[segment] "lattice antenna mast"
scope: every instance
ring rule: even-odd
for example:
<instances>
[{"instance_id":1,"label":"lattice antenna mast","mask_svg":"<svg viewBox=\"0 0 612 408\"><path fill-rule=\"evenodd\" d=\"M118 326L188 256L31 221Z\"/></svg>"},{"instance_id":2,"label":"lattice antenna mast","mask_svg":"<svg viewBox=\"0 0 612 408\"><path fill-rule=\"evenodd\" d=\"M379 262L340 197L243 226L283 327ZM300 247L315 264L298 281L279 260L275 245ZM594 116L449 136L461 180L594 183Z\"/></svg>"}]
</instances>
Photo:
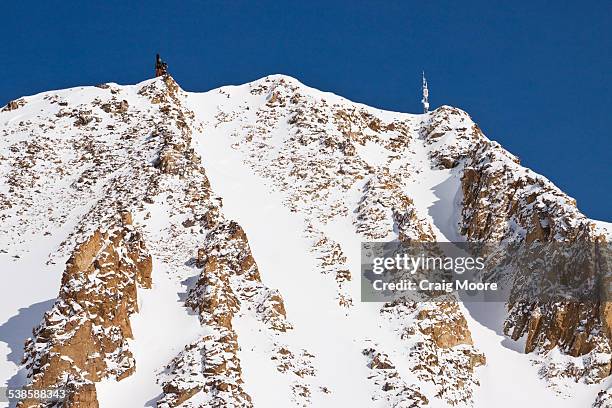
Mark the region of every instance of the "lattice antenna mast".
<instances>
[{"instance_id":1,"label":"lattice antenna mast","mask_svg":"<svg viewBox=\"0 0 612 408\"><path fill-rule=\"evenodd\" d=\"M429 92L427 82L425 75L423 70L422 77L422 90L423 96L422 101L424 113L428 113L429 109L429 100L428 102Z\"/></svg>"}]
</instances>

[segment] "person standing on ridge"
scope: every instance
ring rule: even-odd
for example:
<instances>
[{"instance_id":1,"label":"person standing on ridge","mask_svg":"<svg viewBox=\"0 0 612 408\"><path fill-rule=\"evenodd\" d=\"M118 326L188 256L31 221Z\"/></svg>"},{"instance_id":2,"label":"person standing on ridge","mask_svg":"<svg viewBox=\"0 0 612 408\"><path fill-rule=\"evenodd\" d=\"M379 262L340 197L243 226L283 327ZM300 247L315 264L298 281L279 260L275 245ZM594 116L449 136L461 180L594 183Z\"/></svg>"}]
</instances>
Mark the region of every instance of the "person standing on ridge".
<instances>
[{"instance_id":1,"label":"person standing on ridge","mask_svg":"<svg viewBox=\"0 0 612 408\"><path fill-rule=\"evenodd\" d=\"M156 54L155 75L155 77L157 77L165 75L169 72L167 72L168 67L166 63L161 59L159 54Z\"/></svg>"}]
</instances>

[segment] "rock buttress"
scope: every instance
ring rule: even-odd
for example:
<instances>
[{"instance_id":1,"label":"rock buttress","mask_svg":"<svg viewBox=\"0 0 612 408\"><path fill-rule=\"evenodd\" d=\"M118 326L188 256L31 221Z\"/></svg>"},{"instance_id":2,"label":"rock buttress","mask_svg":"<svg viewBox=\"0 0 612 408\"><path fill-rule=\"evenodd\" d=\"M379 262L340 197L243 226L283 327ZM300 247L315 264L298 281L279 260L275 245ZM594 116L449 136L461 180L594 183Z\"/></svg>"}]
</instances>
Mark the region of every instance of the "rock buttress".
<instances>
[{"instance_id":1,"label":"rock buttress","mask_svg":"<svg viewBox=\"0 0 612 408\"><path fill-rule=\"evenodd\" d=\"M46 312L42 322L33 332L33 337L26 341L24 362L28 370L29 388L36 389L65 388L70 395L60 406L69 407L98 407L94 382L110 377L120 380L132 374L135 369L135 362L126 340L133 337L129 316L138 311L137 298L137 286L151 288L152 261L139 231L127 222L122 225L105 230L100 229L75 249L66 266L57 300L51 310ZM30 399L19 402L19 408L45 407L44 403Z\"/></svg>"}]
</instances>

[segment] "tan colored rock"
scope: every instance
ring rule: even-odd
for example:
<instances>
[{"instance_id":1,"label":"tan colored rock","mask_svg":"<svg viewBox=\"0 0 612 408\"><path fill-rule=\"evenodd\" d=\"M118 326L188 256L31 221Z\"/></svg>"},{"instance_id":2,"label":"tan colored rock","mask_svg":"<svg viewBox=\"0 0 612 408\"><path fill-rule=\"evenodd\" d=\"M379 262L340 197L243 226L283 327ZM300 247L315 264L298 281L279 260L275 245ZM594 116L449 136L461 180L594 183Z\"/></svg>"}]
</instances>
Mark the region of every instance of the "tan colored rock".
<instances>
[{"instance_id":1,"label":"tan colored rock","mask_svg":"<svg viewBox=\"0 0 612 408\"><path fill-rule=\"evenodd\" d=\"M25 101L24 99L19 99L17 100L13 100L8 102L8 104L3 107L1 111L10 111L15 110L22 106L24 106L26 102Z\"/></svg>"},{"instance_id":2,"label":"tan colored rock","mask_svg":"<svg viewBox=\"0 0 612 408\"><path fill-rule=\"evenodd\" d=\"M69 392L69 397L65 404L65 408L99 408L97 397L96 388L94 384L86 384L78 388Z\"/></svg>"},{"instance_id":3,"label":"tan colored rock","mask_svg":"<svg viewBox=\"0 0 612 408\"><path fill-rule=\"evenodd\" d=\"M97 404L94 383L110 376L120 380L132 374L135 369L135 363L126 341L133 337L129 317L137 311L137 284L150 288L152 262L140 234L129 225L104 231L98 230L87 240L76 247L66 266L58 298L52 309L45 314L43 321L33 332L34 337L26 342L25 353L25 363L30 372L31 383L27 386L36 389L47 389L63 385L66 375L73 379L69 383L71 393L66 407L96 408ZM18 407L37 406L30 401L22 401Z\"/></svg>"},{"instance_id":4,"label":"tan colored rock","mask_svg":"<svg viewBox=\"0 0 612 408\"><path fill-rule=\"evenodd\" d=\"M432 338L438 347L443 348L451 348L461 344L473 345L471 334L468 328L466 319L460 311L456 303L446 302L436 302L436 309L423 309L417 315L418 320L431 321L430 325L424 327L421 331ZM452 322L438 318L440 314L444 316L453 316Z\"/></svg>"},{"instance_id":5,"label":"tan colored rock","mask_svg":"<svg viewBox=\"0 0 612 408\"><path fill-rule=\"evenodd\" d=\"M121 221L124 226L128 225L132 225L133 221L132 213L125 211L120 214L121 218Z\"/></svg>"}]
</instances>

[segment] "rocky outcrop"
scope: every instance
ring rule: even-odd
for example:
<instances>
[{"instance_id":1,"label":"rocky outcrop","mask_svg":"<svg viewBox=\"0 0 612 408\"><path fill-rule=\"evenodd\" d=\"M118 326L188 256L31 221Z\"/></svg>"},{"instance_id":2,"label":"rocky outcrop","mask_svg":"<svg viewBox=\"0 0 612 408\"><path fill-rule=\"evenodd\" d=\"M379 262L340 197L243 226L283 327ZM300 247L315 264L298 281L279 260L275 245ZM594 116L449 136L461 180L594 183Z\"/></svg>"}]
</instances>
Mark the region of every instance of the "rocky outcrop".
<instances>
[{"instance_id":1,"label":"rocky outcrop","mask_svg":"<svg viewBox=\"0 0 612 408\"><path fill-rule=\"evenodd\" d=\"M120 101L113 100L112 102L107 103L103 103L100 105L100 109L107 113L119 113L117 114L125 113L127 112L129 107L129 102L124 99Z\"/></svg>"},{"instance_id":2,"label":"rocky outcrop","mask_svg":"<svg viewBox=\"0 0 612 408\"><path fill-rule=\"evenodd\" d=\"M251 398L243 389L242 372L238 355L238 339L232 325L233 316L240 310L241 301L250 304L257 312L258 317L272 330L283 332L292 328L287 320L283 300L279 292L265 287L261 282L261 276L251 253L246 235L238 223L219 220L217 226L207 235L204 248L198 250L198 264L202 266L202 271L197 283L190 291L186 304L199 313L201 324L211 329L213 333L190 345L167 366L167 374L160 378L165 395L158 402L158 407L175 407L199 393L205 397L211 406L236 406L247 407L252 406Z\"/></svg>"},{"instance_id":3,"label":"rocky outcrop","mask_svg":"<svg viewBox=\"0 0 612 408\"><path fill-rule=\"evenodd\" d=\"M305 228L306 234L312 243L311 250L317 256L318 269L322 274L327 275L334 279L337 285L337 297L338 305L345 308L350 308L353 304L353 299L349 285L353 277L347 263L347 259L341 246L339 243L331 239L311 224Z\"/></svg>"},{"instance_id":4,"label":"rocky outcrop","mask_svg":"<svg viewBox=\"0 0 612 408\"><path fill-rule=\"evenodd\" d=\"M561 249L568 251L574 246L584 244L595 250L597 246L605 248L605 239L597 234L593 224L576 208L576 202L543 177L521 166L518 160L498 144L487 139L466 113L454 108L444 107L435 110L423 134L431 149L430 155L440 167L449 168L457 167L462 170L461 185L463 196L460 231L468 241L497 244L489 259L505 259L507 253L515 253L517 259L534 259L524 254L534 245L539 243L550 247L549 255ZM513 286L504 330L514 341L526 336L525 353L538 353L544 357L541 373L551 380L562 377L573 378L577 381L598 382L609 375L612 357L605 305L598 302L602 297L597 288L590 296L561 299L543 299L525 287L525 282L533 282L534 278L523 274L522 270L529 274L532 269L524 265L514 265L514 275L510 279ZM583 256L575 255L548 261L562 266L566 272L555 270L555 280L564 274L578 283L600 279L606 271L600 259L587 263L582 263ZM571 357L581 359L546 359L546 355L556 348ZM544 249L541 254L548 256Z\"/></svg>"},{"instance_id":5,"label":"rocky outcrop","mask_svg":"<svg viewBox=\"0 0 612 408\"><path fill-rule=\"evenodd\" d=\"M64 273L58 298L51 310L45 313L44 320L33 332L34 336L26 342L25 359L31 389L67 388L69 396L63 406L70 407L98 407L94 383L108 377L120 380L132 374L136 364L126 341L133 337L129 316L138 311L137 287L151 288L152 262L140 233L128 222L132 216L124 213L122 225L98 230L91 237L76 248L68 262ZM24 408L45 406L34 400L22 400L18 406Z\"/></svg>"},{"instance_id":6,"label":"rocky outcrop","mask_svg":"<svg viewBox=\"0 0 612 408\"><path fill-rule=\"evenodd\" d=\"M188 297L187 304L203 316L210 316L215 319L215 323L231 329L231 320L239 302L237 296L254 303L259 315L270 328L282 332L292 328L286 318L286 313L283 300L278 291L267 288L262 283L260 273L251 252L246 235L243 230L235 221L221 223L208 234L204 251L206 255L202 275ZM231 279L241 281L239 294L233 294Z\"/></svg>"},{"instance_id":7,"label":"rocky outcrop","mask_svg":"<svg viewBox=\"0 0 612 408\"><path fill-rule=\"evenodd\" d=\"M515 247L529 247L533 242L548 243L564 243L567 247L580 242L595 244L600 238L593 234L593 229L589 221L577 210L573 201L540 176L536 176L504 159L500 147L487 145L469 157L462 181L464 200L463 218L465 235L472 240L494 242L512 242ZM515 340L523 336L527 337L525 351L545 354L556 347L572 357L584 356L585 369L574 367L570 361L566 368L554 367L554 362L547 366L548 377L566 376L589 381L599 381L610 374L610 361L602 363L600 358L593 355L610 354L610 341L602 327L600 305L596 302L581 303L579 299L560 302L544 301L533 298L520 301L512 300L509 306L509 316L505 326L506 332ZM568 257L562 264L571 269L575 279L579 279L577 273L581 273L583 279L598 278L604 271L578 264L580 257ZM515 276L514 281L514 292L518 293L524 290L520 285L521 276ZM593 293L592 299L598 299L598 293Z\"/></svg>"},{"instance_id":8,"label":"rocky outcrop","mask_svg":"<svg viewBox=\"0 0 612 408\"><path fill-rule=\"evenodd\" d=\"M21 98L21 99L9 101L7 105L4 106L1 110L2 112L6 112L10 111L15 110L26 104L26 103L25 99Z\"/></svg>"},{"instance_id":9,"label":"rocky outcrop","mask_svg":"<svg viewBox=\"0 0 612 408\"><path fill-rule=\"evenodd\" d=\"M372 398L373 401L384 401L386 406L401 408L417 408L429 406L429 401L425 395L423 395L417 385L407 385L404 381L394 365L386 354L373 347L368 347L362 352L367 361L367 365L371 371L369 378L376 387L376 391Z\"/></svg>"},{"instance_id":10,"label":"rocky outcrop","mask_svg":"<svg viewBox=\"0 0 612 408\"><path fill-rule=\"evenodd\" d=\"M421 323L419 324L421 333L430 337L439 348L446 349L461 345L473 345L471 334L467 326L467 321L460 311L457 303L445 302L435 303L435 307L424 307L420 309L416 317Z\"/></svg>"},{"instance_id":11,"label":"rocky outcrop","mask_svg":"<svg viewBox=\"0 0 612 408\"><path fill-rule=\"evenodd\" d=\"M434 165L439 168L451 169L460 165L466 158L470 154L481 147L491 143L482 133L479 128L471 119L468 114L457 108L444 105L436 109L428 115L427 119L420 130L420 134L424 139L425 144L429 147L429 156L432 160ZM507 152L505 153L514 160L519 161Z\"/></svg>"},{"instance_id":12,"label":"rocky outcrop","mask_svg":"<svg viewBox=\"0 0 612 408\"><path fill-rule=\"evenodd\" d=\"M542 176L536 175L521 167L499 146L487 141L473 151L465 160L465 168L462 179L463 201L463 220L462 231L470 241L480 241L499 242L510 237L516 240L525 239L526 242L575 239L581 224L588 224L587 219L575 208L575 201L564 194Z\"/></svg>"},{"instance_id":13,"label":"rocky outcrop","mask_svg":"<svg viewBox=\"0 0 612 408\"><path fill-rule=\"evenodd\" d=\"M371 176L364 186L362 197L357 208L357 215L355 223L357 232L370 240L375 240L385 238L397 231L399 240L406 242L412 241L419 242L431 242L436 240L432 229L428 222L418 215L412 199L402 190L402 174L391 174L386 167Z\"/></svg>"},{"instance_id":14,"label":"rocky outcrop","mask_svg":"<svg viewBox=\"0 0 612 408\"><path fill-rule=\"evenodd\" d=\"M157 404L159 408L175 407L180 405L199 394L200 400L204 399L206 406L223 406L252 407L251 397L244 391L241 375L240 361L237 354L239 348L236 335L233 330L217 326L210 327L215 334L203 338L189 345L166 366L166 373L160 377L164 394Z\"/></svg>"},{"instance_id":15,"label":"rocky outcrop","mask_svg":"<svg viewBox=\"0 0 612 408\"><path fill-rule=\"evenodd\" d=\"M406 344L405 352L411 360L411 369L421 381L431 383L436 391L435 396L451 406L472 403L475 390L480 384L475 374L475 369L487 363L485 356L474 347L467 323L455 299L440 298L429 302L411 302L399 300L385 304L381 311L382 316L386 317Z\"/></svg>"},{"instance_id":16,"label":"rocky outcrop","mask_svg":"<svg viewBox=\"0 0 612 408\"><path fill-rule=\"evenodd\" d=\"M612 408L612 390L608 389L609 390L600 391L595 401L592 406L592 408Z\"/></svg>"},{"instance_id":17,"label":"rocky outcrop","mask_svg":"<svg viewBox=\"0 0 612 408\"><path fill-rule=\"evenodd\" d=\"M610 249L606 242L587 242L588 235L570 243L551 242L539 244L541 256L537 258L550 267L537 270L519 265L513 281L513 290L509 303L509 315L503 330L515 340L526 336L525 353L535 352L544 356L556 349L573 358L565 360L557 359L545 362L544 375L553 380L564 376L589 383L599 382L610 375L612 367L611 359L612 353L610 341L609 281ZM542 291L533 292L533 285L538 288L557 287L563 288L545 297Z\"/></svg>"},{"instance_id":18,"label":"rocky outcrop","mask_svg":"<svg viewBox=\"0 0 612 408\"><path fill-rule=\"evenodd\" d=\"M99 408L95 384L88 383L79 386L74 383L70 383L67 387L67 399L65 403L66 408Z\"/></svg>"}]
</instances>

